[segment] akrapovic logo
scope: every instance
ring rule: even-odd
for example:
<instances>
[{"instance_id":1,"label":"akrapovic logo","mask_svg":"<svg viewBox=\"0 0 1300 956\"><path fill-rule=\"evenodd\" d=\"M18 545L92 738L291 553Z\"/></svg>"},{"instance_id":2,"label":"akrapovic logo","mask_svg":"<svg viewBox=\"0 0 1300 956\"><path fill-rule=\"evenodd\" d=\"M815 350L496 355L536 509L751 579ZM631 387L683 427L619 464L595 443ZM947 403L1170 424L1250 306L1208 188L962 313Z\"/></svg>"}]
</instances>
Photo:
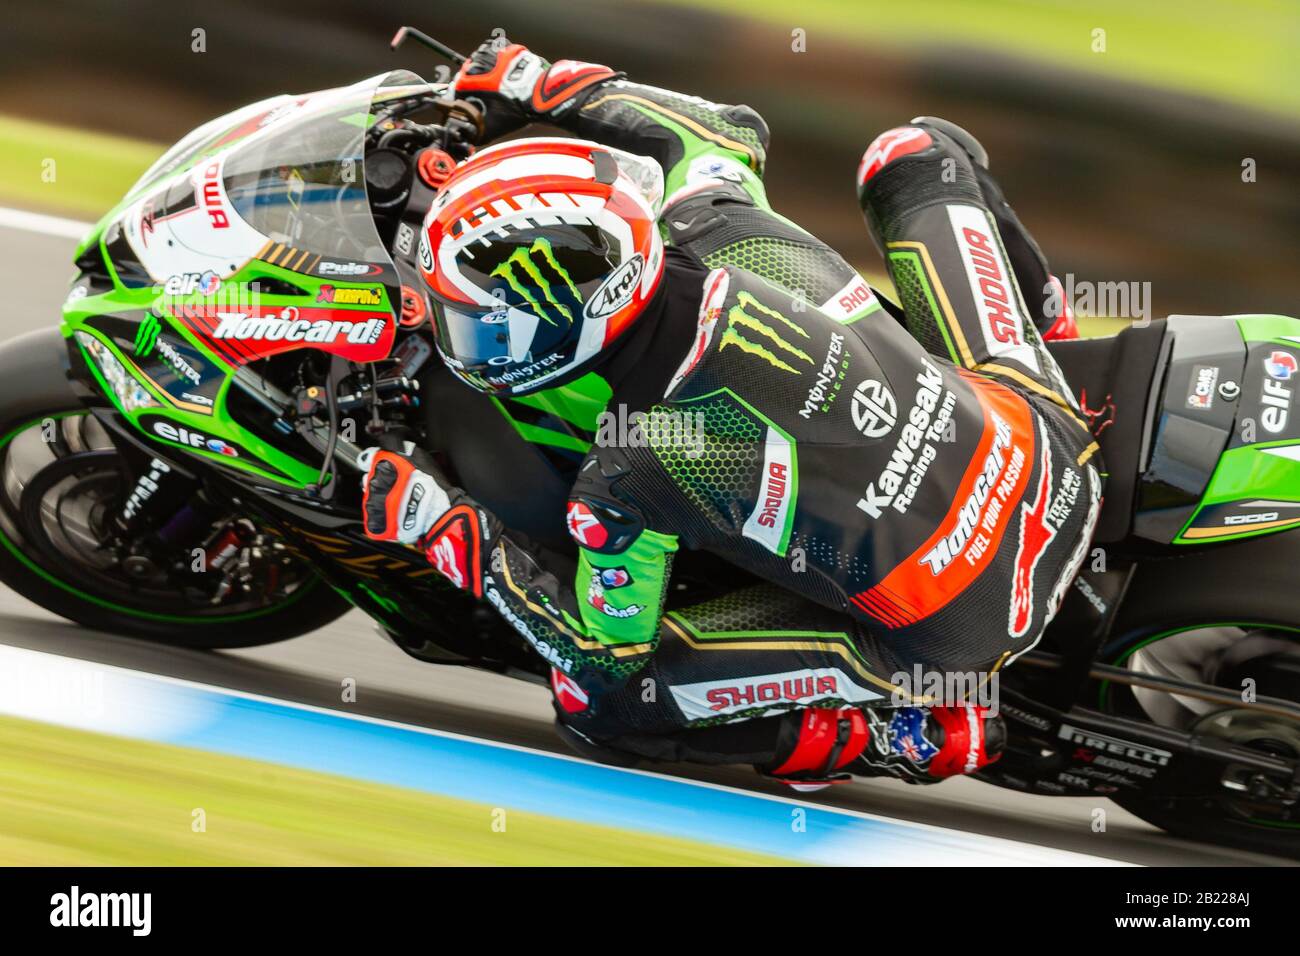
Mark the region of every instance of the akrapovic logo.
<instances>
[{"instance_id":1,"label":"akrapovic logo","mask_svg":"<svg viewBox=\"0 0 1300 956\"><path fill-rule=\"evenodd\" d=\"M550 241L543 237L537 237L528 248L516 247L507 259L495 267L489 275L503 280L508 288L540 319L554 326L573 323L576 312L584 305L581 294L568 272L557 259Z\"/></svg>"},{"instance_id":2,"label":"akrapovic logo","mask_svg":"<svg viewBox=\"0 0 1300 956\"><path fill-rule=\"evenodd\" d=\"M794 374L802 374L803 369L789 363L796 362L815 367L816 361L804 351L790 342L786 335L793 335L806 340L810 338L807 332L780 312L761 303L747 291L739 291L737 295L737 303L728 310L728 326L719 340L718 350L734 347L745 353L757 356L778 369Z\"/></svg>"}]
</instances>

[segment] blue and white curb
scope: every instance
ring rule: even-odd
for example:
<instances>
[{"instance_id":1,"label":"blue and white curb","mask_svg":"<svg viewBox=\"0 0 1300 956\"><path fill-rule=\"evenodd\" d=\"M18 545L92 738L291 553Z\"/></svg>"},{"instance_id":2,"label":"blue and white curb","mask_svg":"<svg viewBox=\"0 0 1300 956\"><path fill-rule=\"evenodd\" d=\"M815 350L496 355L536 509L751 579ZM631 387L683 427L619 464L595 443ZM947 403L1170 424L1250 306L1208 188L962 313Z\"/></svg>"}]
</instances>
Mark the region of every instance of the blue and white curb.
<instances>
[{"instance_id":1,"label":"blue and white curb","mask_svg":"<svg viewBox=\"0 0 1300 956\"><path fill-rule=\"evenodd\" d=\"M126 737L188 747L402 787L483 804L598 825L657 834L810 863L841 865L1108 865L1111 860L680 779L649 772L614 768L520 747L262 697L181 680L0 645L0 714Z\"/></svg>"}]
</instances>

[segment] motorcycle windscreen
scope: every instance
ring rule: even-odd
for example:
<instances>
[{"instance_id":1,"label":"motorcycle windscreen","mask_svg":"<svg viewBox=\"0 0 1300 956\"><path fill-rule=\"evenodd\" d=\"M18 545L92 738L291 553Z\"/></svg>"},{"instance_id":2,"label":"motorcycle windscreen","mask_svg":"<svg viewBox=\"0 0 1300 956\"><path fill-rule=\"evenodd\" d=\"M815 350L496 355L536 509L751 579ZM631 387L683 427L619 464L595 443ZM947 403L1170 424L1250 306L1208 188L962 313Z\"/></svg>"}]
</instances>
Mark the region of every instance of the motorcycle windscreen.
<instances>
[{"instance_id":1,"label":"motorcycle windscreen","mask_svg":"<svg viewBox=\"0 0 1300 956\"><path fill-rule=\"evenodd\" d=\"M372 121L374 99L390 99L392 90L419 88L419 77L401 71L336 90L283 99L268 112L253 115L225 135L230 144L205 156L161 190L141 196L120 222L135 256L163 294L163 307L187 323L197 335L235 364L296 348L317 348L363 362L384 359L392 347L401 284L378 233L367 197L364 164L366 132Z\"/></svg>"}]
</instances>

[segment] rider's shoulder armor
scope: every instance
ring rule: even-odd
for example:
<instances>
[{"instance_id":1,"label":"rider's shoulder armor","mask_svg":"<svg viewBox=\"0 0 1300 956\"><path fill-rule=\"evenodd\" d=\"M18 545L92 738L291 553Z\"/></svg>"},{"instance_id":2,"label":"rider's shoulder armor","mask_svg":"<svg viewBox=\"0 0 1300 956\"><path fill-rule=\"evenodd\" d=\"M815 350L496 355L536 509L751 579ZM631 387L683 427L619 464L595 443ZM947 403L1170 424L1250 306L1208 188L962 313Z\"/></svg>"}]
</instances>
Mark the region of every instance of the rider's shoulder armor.
<instances>
[{"instance_id":1,"label":"rider's shoulder armor","mask_svg":"<svg viewBox=\"0 0 1300 956\"><path fill-rule=\"evenodd\" d=\"M752 173L732 159L708 154L693 162L683 187L667 200L661 216L670 244L688 250L710 268L736 266L800 297L808 305L842 319L857 319L880 307L866 282L837 252L807 231L754 199L762 194Z\"/></svg>"}]
</instances>

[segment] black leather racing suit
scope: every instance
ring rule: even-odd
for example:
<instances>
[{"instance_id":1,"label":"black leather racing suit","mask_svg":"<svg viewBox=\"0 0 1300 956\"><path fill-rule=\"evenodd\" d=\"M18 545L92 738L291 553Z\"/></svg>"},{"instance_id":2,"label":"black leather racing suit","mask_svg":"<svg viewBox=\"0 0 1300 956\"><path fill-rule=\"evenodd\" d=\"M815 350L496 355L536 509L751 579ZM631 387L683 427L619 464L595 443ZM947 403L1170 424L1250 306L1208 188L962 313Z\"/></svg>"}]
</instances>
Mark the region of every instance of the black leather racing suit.
<instances>
[{"instance_id":1,"label":"black leather racing suit","mask_svg":"<svg viewBox=\"0 0 1300 956\"><path fill-rule=\"evenodd\" d=\"M609 386L606 424L643 416L636 434L596 435L569 497L567 521L578 548L576 574L554 562L466 495L452 496L483 542L473 588L553 665L561 721L587 738L657 756L765 762L775 747L774 715L805 707L864 704L911 692L894 677L915 667L990 673L1036 643L1083 558L1102 492L1095 446L1035 325L1043 295L1018 283L1005 245L1033 243L1020 233L1004 241L1008 209L991 207L967 152L938 130L894 131L872 145L859 174L860 198L901 298L901 309L887 308L839 254L769 208L761 182L768 130L755 113L612 78L582 90L548 118L582 137L655 158L664 168L668 193L661 219L669 244L663 289L635 329L596 372ZM744 569L763 582L685 608L674 606L671 570L676 553L689 550ZM707 728L744 721L721 735Z\"/></svg>"}]
</instances>

